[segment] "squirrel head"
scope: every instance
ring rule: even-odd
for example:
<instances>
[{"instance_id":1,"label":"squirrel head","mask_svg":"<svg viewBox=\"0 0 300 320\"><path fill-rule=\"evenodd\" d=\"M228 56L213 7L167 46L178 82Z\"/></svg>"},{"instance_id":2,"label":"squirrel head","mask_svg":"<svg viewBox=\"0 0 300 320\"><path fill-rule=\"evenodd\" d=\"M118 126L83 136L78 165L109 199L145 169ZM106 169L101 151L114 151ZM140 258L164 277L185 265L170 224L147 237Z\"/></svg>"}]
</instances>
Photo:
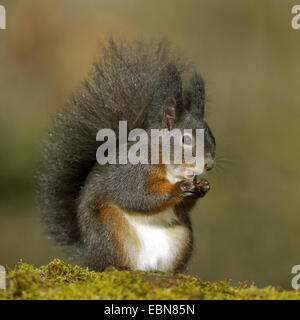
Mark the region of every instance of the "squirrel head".
<instances>
[{"instance_id":1,"label":"squirrel head","mask_svg":"<svg viewBox=\"0 0 300 320\"><path fill-rule=\"evenodd\" d=\"M179 181L183 179L190 179L212 169L215 164L215 152L216 144L215 139L211 131L204 118L205 112L205 85L201 76L196 72L194 72L187 87L182 91L182 83L180 74L176 67L175 63L169 63L161 72L156 91L154 95L152 107L148 115L147 122L151 128L164 129L171 131L174 129L180 129L182 133L182 148L195 148L195 143L196 129L204 129L204 162L203 167L199 167L195 164L188 164L183 161L181 165L173 164L167 165L167 171L173 181ZM183 133L185 129L192 129L189 135Z\"/></svg>"}]
</instances>

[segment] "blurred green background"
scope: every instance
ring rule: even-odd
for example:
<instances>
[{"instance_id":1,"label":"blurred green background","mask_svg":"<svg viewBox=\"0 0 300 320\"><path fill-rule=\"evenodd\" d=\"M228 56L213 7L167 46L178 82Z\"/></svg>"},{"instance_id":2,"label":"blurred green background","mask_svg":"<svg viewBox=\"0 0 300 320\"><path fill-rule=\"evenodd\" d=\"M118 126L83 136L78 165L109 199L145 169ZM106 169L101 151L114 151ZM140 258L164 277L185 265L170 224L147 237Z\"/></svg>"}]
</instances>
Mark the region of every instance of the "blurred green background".
<instances>
[{"instance_id":1,"label":"blurred green background","mask_svg":"<svg viewBox=\"0 0 300 320\"><path fill-rule=\"evenodd\" d=\"M259 286L273 284L290 289L291 267L300 263L300 154L299 146L300 126L300 32L291 28L291 8L298 1L278 0L253 0L249 1L227 0L167 0L163 1L115 0L0 0L7 10L7 30L0 30L0 264L12 266L20 258L29 263L45 264L55 257L67 258L61 249L57 248L44 236L34 198L33 181L40 141L44 136L53 111L59 109L87 72L90 64L98 52L99 42L111 35L124 39L168 37L195 64L206 80L208 96L207 117L217 139L218 166L209 178L212 189L192 213L195 241L194 254L188 271L204 280L218 280L231 278L235 282L242 280L254 281Z\"/></svg>"}]
</instances>

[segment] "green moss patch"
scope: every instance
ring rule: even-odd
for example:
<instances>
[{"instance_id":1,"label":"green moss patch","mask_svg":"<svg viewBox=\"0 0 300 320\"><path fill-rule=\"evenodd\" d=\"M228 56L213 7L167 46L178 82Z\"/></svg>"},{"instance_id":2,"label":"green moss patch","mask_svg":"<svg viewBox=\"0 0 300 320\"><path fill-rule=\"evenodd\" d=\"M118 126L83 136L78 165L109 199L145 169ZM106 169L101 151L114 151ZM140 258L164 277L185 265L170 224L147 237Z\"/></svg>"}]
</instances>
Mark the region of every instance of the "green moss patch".
<instances>
[{"instance_id":1,"label":"green moss patch","mask_svg":"<svg viewBox=\"0 0 300 320\"><path fill-rule=\"evenodd\" d=\"M170 274L159 272L125 271L121 271L111 268L108 269L103 272L96 272L85 269L78 266L72 266L57 259L44 266L38 268L20 261L13 270L7 270L7 290L0 290L0 299L120 299L252 299L295 299L300 300L300 290L288 291L284 291L270 286L262 289L253 286L249 286L246 282L237 286L233 286L228 282L223 281L219 282L204 282L194 277L181 274Z\"/></svg>"}]
</instances>

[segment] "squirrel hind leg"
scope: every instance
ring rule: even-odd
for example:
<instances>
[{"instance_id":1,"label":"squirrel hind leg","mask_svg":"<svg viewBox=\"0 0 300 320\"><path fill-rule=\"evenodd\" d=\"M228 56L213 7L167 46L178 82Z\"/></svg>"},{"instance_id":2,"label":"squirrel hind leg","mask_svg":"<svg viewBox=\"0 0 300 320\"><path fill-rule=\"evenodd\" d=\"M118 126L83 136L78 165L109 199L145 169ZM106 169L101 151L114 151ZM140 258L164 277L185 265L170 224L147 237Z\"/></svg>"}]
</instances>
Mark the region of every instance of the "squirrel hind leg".
<instances>
[{"instance_id":1,"label":"squirrel hind leg","mask_svg":"<svg viewBox=\"0 0 300 320\"><path fill-rule=\"evenodd\" d=\"M137 254L139 247L138 239L135 236L127 222L118 209L112 206L105 206L104 208L92 213L90 212L81 215L82 225L82 236L85 249L85 265L96 271L102 271L109 267L114 267L118 269L123 269L130 270L134 269L134 264L132 260L133 255L129 256L130 252Z\"/></svg>"}]
</instances>

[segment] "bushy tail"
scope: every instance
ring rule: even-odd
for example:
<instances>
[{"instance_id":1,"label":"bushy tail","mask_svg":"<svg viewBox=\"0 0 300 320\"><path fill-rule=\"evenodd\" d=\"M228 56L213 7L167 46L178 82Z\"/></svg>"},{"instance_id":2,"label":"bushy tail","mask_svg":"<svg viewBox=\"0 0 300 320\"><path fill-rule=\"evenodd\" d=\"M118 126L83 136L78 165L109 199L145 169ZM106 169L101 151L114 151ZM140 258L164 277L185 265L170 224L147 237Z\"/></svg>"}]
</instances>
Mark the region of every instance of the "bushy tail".
<instances>
[{"instance_id":1,"label":"bushy tail","mask_svg":"<svg viewBox=\"0 0 300 320\"><path fill-rule=\"evenodd\" d=\"M88 80L84 81L82 87L67 103L62 112L55 115L53 122L53 126L48 135L48 140L44 142L40 168L37 177L37 198L42 211L48 234L60 245L72 245L80 240L79 230L76 215L76 200L87 176L96 160L96 151L99 145L96 141L96 134L100 128L111 128L117 132L119 120L127 120L129 130L138 127L143 128L143 123L148 110L151 106L153 94L157 89L157 81L160 71L169 63L175 59L170 50L168 42L162 41L154 44L138 41L131 44L126 44L111 40L102 48L100 60L94 63Z\"/></svg>"}]
</instances>

